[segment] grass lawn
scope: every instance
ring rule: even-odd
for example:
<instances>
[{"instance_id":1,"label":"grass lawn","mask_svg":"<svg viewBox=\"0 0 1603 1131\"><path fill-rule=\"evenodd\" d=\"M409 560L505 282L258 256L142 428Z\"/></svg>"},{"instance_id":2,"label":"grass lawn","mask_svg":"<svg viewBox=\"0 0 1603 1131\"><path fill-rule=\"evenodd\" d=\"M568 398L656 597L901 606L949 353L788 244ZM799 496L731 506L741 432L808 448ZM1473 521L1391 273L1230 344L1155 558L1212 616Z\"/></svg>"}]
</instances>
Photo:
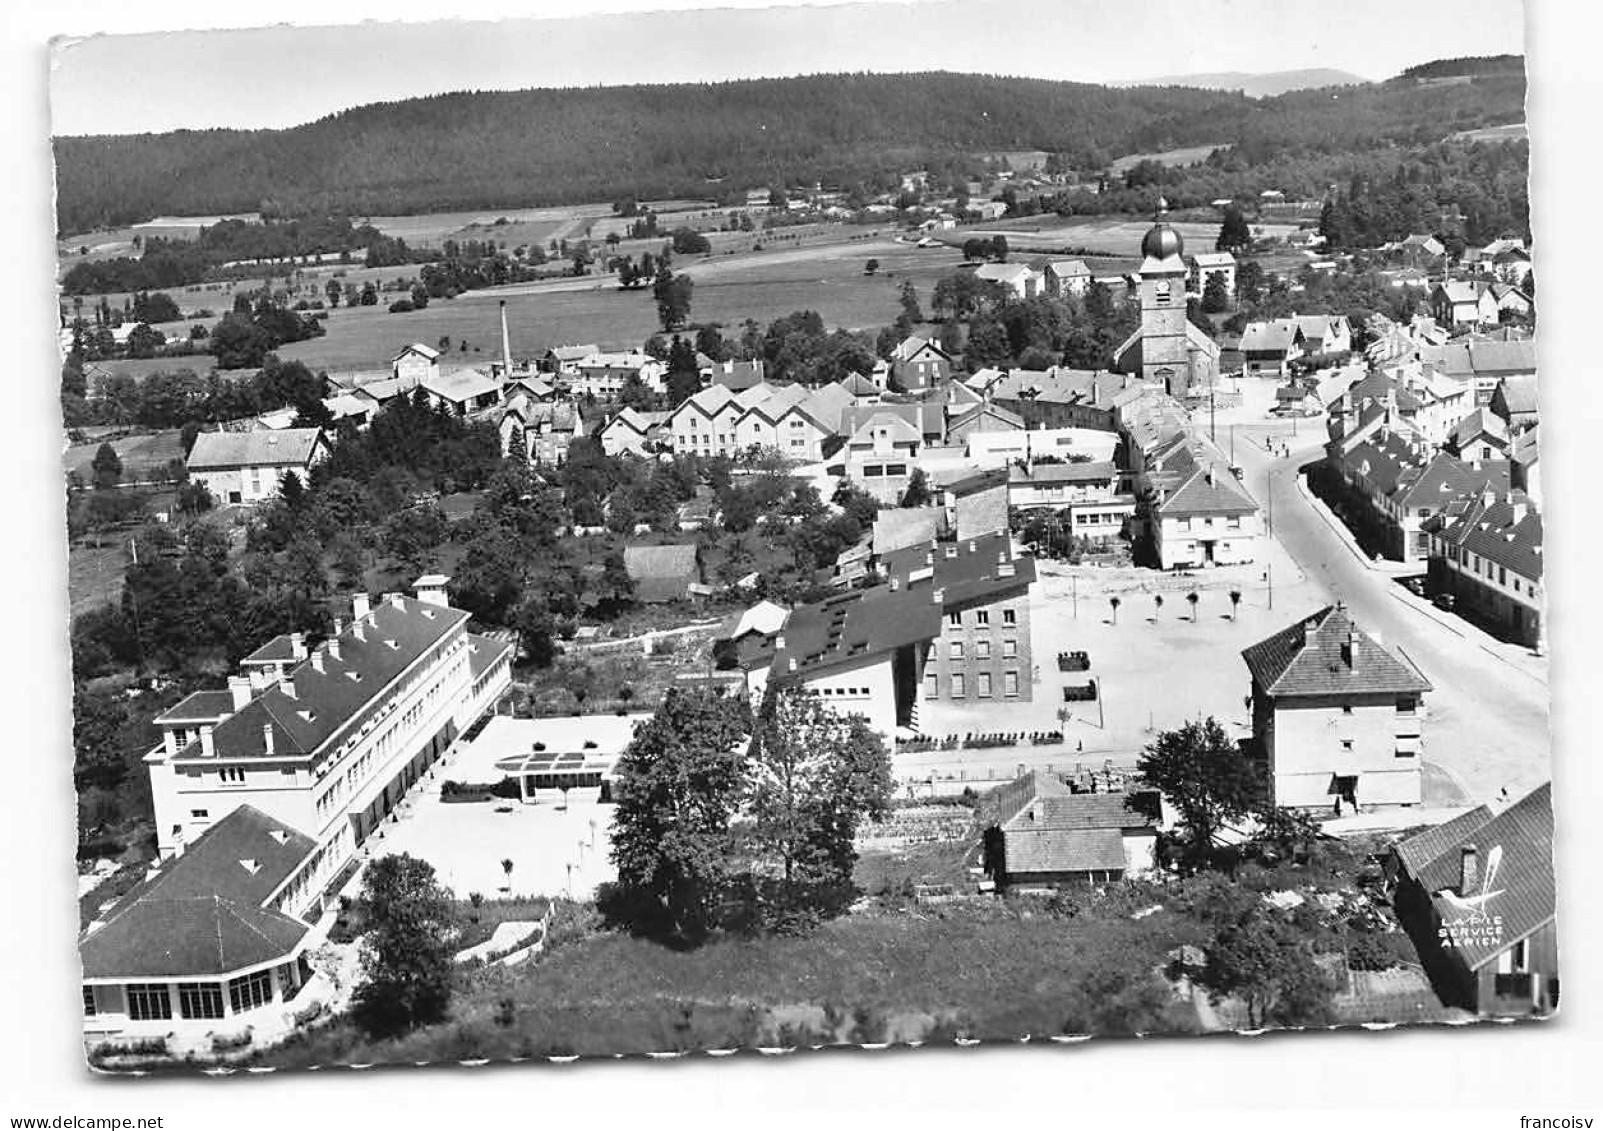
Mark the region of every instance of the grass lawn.
<instances>
[{"instance_id":1,"label":"grass lawn","mask_svg":"<svg viewBox=\"0 0 1603 1131\"><path fill-rule=\"evenodd\" d=\"M163 469L170 460L184 458L178 429L131 435L110 441L123 465L123 481L130 482L147 479L149 471ZM63 455L63 468L65 472L77 471L88 480L93 477L91 466L100 446L99 441L69 447Z\"/></svg>"}]
</instances>

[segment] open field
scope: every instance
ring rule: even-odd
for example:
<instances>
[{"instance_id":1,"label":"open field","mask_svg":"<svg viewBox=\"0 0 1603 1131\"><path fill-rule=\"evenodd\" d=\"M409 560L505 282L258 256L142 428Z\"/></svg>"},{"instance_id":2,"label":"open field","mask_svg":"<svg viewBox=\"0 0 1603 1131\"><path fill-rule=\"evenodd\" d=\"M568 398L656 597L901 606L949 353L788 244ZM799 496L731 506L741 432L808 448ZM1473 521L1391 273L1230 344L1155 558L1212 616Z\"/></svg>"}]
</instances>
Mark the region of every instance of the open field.
<instances>
[{"instance_id":1,"label":"open field","mask_svg":"<svg viewBox=\"0 0 1603 1131\"><path fill-rule=\"evenodd\" d=\"M612 215L610 204L597 203L547 208L513 208L431 213L405 216L370 216L365 221L387 235L400 238L413 245L434 245L446 238L469 238L467 230L472 224L493 230L496 219L504 218L514 224L548 227L553 231L570 224Z\"/></svg>"},{"instance_id":2,"label":"open field","mask_svg":"<svg viewBox=\"0 0 1603 1131\"><path fill-rule=\"evenodd\" d=\"M1527 124L1522 121L1498 126L1458 132L1451 135L1448 140L1453 141L1482 142L1500 142L1526 140L1528 136Z\"/></svg>"},{"instance_id":3,"label":"open field","mask_svg":"<svg viewBox=\"0 0 1603 1131\"><path fill-rule=\"evenodd\" d=\"M1152 220L1121 215L1069 217L1046 215L1001 221L981 227L950 230L938 234L937 238L956 247L971 238L1004 235L1014 251L1060 253L1072 248L1085 249L1094 254L1126 258L1133 263L1137 259L1142 238L1152 226ZM1177 221L1172 224L1192 250L1202 249L1211 250L1219 230L1219 224ZM1295 225L1265 223L1251 225L1254 236L1279 239L1295 229Z\"/></svg>"},{"instance_id":4,"label":"open field","mask_svg":"<svg viewBox=\"0 0 1603 1131\"><path fill-rule=\"evenodd\" d=\"M1198 164L1205 160L1220 145L1202 145L1178 148L1160 152L1129 154L1121 157L1112 162L1110 169L1116 175L1121 175L1128 169L1145 160L1151 160L1167 166L1182 166Z\"/></svg>"},{"instance_id":5,"label":"open field","mask_svg":"<svg viewBox=\"0 0 1603 1131\"><path fill-rule=\"evenodd\" d=\"M123 482L134 482L149 478L149 472L163 468L171 459L182 459L183 453L178 429L133 435L110 441L123 465ZM87 479L91 476L91 465L100 445L99 441L67 447L63 457L64 472L77 471Z\"/></svg>"}]
</instances>

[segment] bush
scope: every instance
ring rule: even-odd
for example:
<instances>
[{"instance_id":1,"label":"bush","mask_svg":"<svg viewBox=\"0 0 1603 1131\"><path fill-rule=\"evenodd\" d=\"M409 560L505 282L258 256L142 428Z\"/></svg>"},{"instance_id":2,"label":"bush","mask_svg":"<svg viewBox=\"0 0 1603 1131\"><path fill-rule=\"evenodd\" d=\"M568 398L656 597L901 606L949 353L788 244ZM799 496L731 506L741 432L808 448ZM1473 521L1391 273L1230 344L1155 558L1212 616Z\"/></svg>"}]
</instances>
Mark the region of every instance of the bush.
<instances>
[{"instance_id":1,"label":"bush","mask_svg":"<svg viewBox=\"0 0 1603 1131\"><path fill-rule=\"evenodd\" d=\"M1410 946L1404 935L1364 932L1351 934L1347 944L1347 964L1350 969L1360 971L1383 971L1400 965L1410 956L1403 949Z\"/></svg>"},{"instance_id":2,"label":"bush","mask_svg":"<svg viewBox=\"0 0 1603 1131\"><path fill-rule=\"evenodd\" d=\"M401 299L390 304L388 310L391 314L413 312L415 309L414 303L409 299Z\"/></svg>"}]
</instances>

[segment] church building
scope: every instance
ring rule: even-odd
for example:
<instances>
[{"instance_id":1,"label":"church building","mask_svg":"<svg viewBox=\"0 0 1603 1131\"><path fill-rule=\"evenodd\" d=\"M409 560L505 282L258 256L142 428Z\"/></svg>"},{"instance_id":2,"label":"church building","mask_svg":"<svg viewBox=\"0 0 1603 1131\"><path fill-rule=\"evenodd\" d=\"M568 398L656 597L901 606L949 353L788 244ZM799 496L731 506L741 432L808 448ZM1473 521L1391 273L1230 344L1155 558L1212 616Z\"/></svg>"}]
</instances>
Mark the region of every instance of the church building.
<instances>
[{"instance_id":1,"label":"church building","mask_svg":"<svg viewBox=\"0 0 1603 1131\"><path fill-rule=\"evenodd\" d=\"M1158 219L1143 239L1138 288L1141 306L1141 325L1114 353L1114 370L1140 376L1144 383L1162 388L1179 401L1204 396L1217 380L1220 355L1219 345L1186 317L1188 272L1182 236L1162 218L1166 205L1160 200Z\"/></svg>"}]
</instances>

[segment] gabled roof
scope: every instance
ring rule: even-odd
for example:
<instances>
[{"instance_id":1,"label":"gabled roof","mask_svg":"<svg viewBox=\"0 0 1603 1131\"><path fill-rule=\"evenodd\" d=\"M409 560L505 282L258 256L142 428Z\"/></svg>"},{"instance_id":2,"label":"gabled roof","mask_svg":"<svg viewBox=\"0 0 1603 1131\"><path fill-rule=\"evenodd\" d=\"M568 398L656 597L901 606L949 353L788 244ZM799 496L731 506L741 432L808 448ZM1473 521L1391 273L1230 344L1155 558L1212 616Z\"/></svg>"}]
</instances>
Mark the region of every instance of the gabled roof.
<instances>
[{"instance_id":1,"label":"gabled roof","mask_svg":"<svg viewBox=\"0 0 1603 1131\"><path fill-rule=\"evenodd\" d=\"M1164 518L1197 515L1255 514L1259 506L1246 489L1225 466L1211 462L1197 467L1175 487L1165 492L1163 499L1153 509Z\"/></svg>"},{"instance_id":2,"label":"gabled roof","mask_svg":"<svg viewBox=\"0 0 1603 1131\"><path fill-rule=\"evenodd\" d=\"M1119 472L1115 464L1110 461L1095 462L1075 462L1056 464L1034 463L1028 468L1012 467L1009 472L1009 483L1035 484L1058 483L1097 483L1117 480Z\"/></svg>"},{"instance_id":3,"label":"gabled roof","mask_svg":"<svg viewBox=\"0 0 1603 1131\"><path fill-rule=\"evenodd\" d=\"M1555 888L1553 868L1553 819L1550 783L1543 785L1508 808L1474 826L1464 821L1452 842L1411 873L1430 896L1440 918L1453 937L1443 945L1455 948L1471 971L1493 960L1500 952L1552 920L1555 915ZM1474 846L1481 865L1482 885L1474 891L1460 893L1464 848ZM1451 926L1478 911L1501 919L1501 932L1451 931ZM1483 897L1480 907L1467 911L1455 905L1453 897ZM1491 865L1494 852L1501 859L1494 874Z\"/></svg>"},{"instance_id":4,"label":"gabled roof","mask_svg":"<svg viewBox=\"0 0 1603 1131\"><path fill-rule=\"evenodd\" d=\"M1440 293L1450 303L1454 305L1478 303L1483 289L1474 283L1462 280L1448 280L1437 284L1432 294Z\"/></svg>"},{"instance_id":5,"label":"gabled roof","mask_svg":"<svg viewBox=\"0 0 1603 1131\"><path fill-rule=\"evenodd\" d=\"M1235 257L1229 252L1219 251L1221 252L1204 252L1195 254L1190 257L1195 265L1199 268L1212 268L1234 266L1236 262Z\"/></svg>"},{"instance_id":6,"label":"gabled roof","mask_svg":"<svg viewBox=\"0 0 1603 1131\"><path fill-rule=\"evenodd\" d=\"M987 263L975 269L974 277L1013 286L1019 286L1036 274L1027 264L1013 262Z\"/></svg>"},{"instance_id":7,"label":"gabled roof","mask_svg":"<svg viewBox=\"0 0 1603 1131\"><path fill-rule=\"evenodd\" d=\"M1431 690L1431 685L1412 663L1394 655L1358 628L1344 605L1330 605L1242 651L1242 655L1254 680L1269 695L1280 697L1418 693ZM1356 658L1348 654L1349 634L1356 634Z\"/></svg>"},{"instance_id":8,"label":"gabled roof","mask_svg":"<svg viewBox=\"0 0 1603 1131\"><path fill-rule=\"evenodd\" d=\"M1021 431L1025 429L1025 422L1019 415L1003 407L989 403L979 403L963 409L951 418L948 425L948 431L984 420L994 421L996 426L980 429L986 431Z\"/></svg>"},{"instance_id":9,"label":"gabled roof","mask_svg":"<svg viewBox=\"0 0 1603 1131\"><path fill-rule=\"evenodd\" d=\"M854 398L860 396L877 396L882 391L870 380L861 374L853 372L848 374L838 382L836 387L840 388L849 396Z\"/></svg>"},{"instance_id":10,"label":"gabled roof","mask_svg":"<svg viewBox=\"0 0 1603 1131\"><path fill-rule=\"evenodd\" d=\"M263 904L316 847L313 839L244 803L200 836L184 853L162 864L155 875L130 890L79 942L85 979L192 976L211 979L289 956L306 934L307 925L283 913L266 909Z\"/></svg>"},{"instance_id":11,"label":"gabled roof","mask_svg":"<svg viewBox=\"0 0 1603 1131\"><path fill-rule=\"evenodd\" d=\"M1249 323L1244 331L1238 348L1243 352L1286 353L1296 345L1301 335L1301 328L1294 319L1282 319L1273 321Z\"/></svg>"},{"instance_id":12,"label":"gabled roof","mask_svg":"<svg viewBox=\"0 0 1603 1131\"><path fill-rule=\"evenodd\" d=\"M1509 454L1510 462L1526 467L1536 463L1539 458L1540 441L1539 436L1539 425L1535 425L1514 437Z\"/></svg>"},{"instance_id":13,"label":"gabled roof","mask_svg":"<svg viewBox=\"0 0 1603 1131\"><path fill-rule=\"evenodd\" d=\"M632 430L643 436L653 429L659 427L670 415L665 412L644 412L629 406L619 411L605 426L604 431L609 431L615 428Z\"/></svg>"},{"instance_id":14,"label":"gabled roof","mask_svg":"<svg viewBox=\"0 0 1603 1131\"><path fill-rule=\"evenodd\" d=\"M1122 841L1125 833L1156 833L1157 814L1151 793L1072 793L1056 774L1033 771L993 791L982 800L978 819L982 826L999 828L1003 833L1006 870L1018 874L1066 874L1124 870L1127 864Z\"/></svg>"},{"instance_id":15,"label":"gabled roof","mask_svg":"<svg viewBox=\"0 0 1603 1131\"><path fill-rule=\"evenodd\" d=\"M439 351L422 343L412 343L399 351L392 360L392 364L411 354L415 354L431 361L436 361L440 356Z\"/></svg>"},{"instance_id":16,"label":"gabled roof","mask_svg":"<svg viewBox=\"0 0 1603 1131\"><path fill-rule=\"evenodd\" d=\"M937 439L944 435L944 418L943 407L940 403L922 402L910 404L885 404L847 407L842 413L840 433L856 441L861 437L865 441L872 438L865 430L871 425L882 424L891 428L896 441Z\"/></svg>"},{"instance_id":17,"label":"gabled roof","mask_svg":"<svg viewBox=\"0 0 1603 1131\"><path fill-rule=\"evenodd\" d=\"M1066 259L1062 260L1051 260L1046 265L1046 270L1061 278L1082 277L1089 277L1091 273L1087 265L1080 259Z\"/></svg>"},{"instance_id":18,"label":"gabled roof","mask_svg":"<svg viewBox=\"0 0 1603 1131\"><path fill-rule=\"evenodd\" d=\"M1522 494L1506 492L1467 498L1437 525L1437 535L1445 541L1472 552L1534 583L1539 583L1543 575L1543 525L1541 515Z\"/></svg>"},{"instance_id":19,"label":"gabled roof","mask_svg":"<svg viewBox=\"0 0 1603 1131\"><path fill-rule=\"evenodd\" d=\"M921 353L928 352L936 354L941 359L951 362L951 355L932 338L915 334L904 339L892 349L889 360L893 362L904 362L912 360Z\"/></svg>"},{"instance_id":20,"label":"gabled roof","mask_svg":"<svg viewBox=\"0 0 1603 1131\"><path fill-rule=\"evenodd\" d=\"M669 421L673 420L686 413L698 413L710 418L734 399L734 393L729 387L719 384L714 384L693 394L680 403L669 415Z\"/></svg>"},{"instance_id":21,"label":"gabled roof","mask_svg":"<svg viewBox=\"0 0 1603 1131\"><path fill-rule=\"evenodd\" d=\"M1463 837L1486 823L1493 816L1489 808L1483 804L1448 821L1429 828L1395 845L1393 851L1410 875L1417 875L1420 869L1449 848L1459 845Z\"/></svg>"},{"instance_id":22,"label":"gabled roof","mask_svg":"<svg viewBox=\"0 0 1603 1131\"><path fill-rule=\"evenodd\" d=\"M474 368L463 368L425 378L420 385L434 395L455 403L464 403L470 400L489 395L499 395L503 386L502 380Z\"/></svg>"},{"instance_id":23,"label":"gabled roof","mask_svg":"<svg viewBox=\"0 0 1603 1131\"><path fill-rule=\"evenodd\" d=\"M1002 531L933 546L911 546L881 556L880 569L888 578L895 579L903 590L921 592L928 596L934 588L942 591L942 605L949 608L996 600L1034 584L1036 573L1033 557L1013 557L1009 533Z\"/></svg>"},{"instance_id":24,"label":"gabled roof","mask_svg":"<svg viewBox=\"0 0 1603 1131\"><path fill-rule=\"evenodd\" d=\"M596 344L575 345L554 347L548 350L546 356L556 361L566 363L577 362L600 352L600 347Z\"/></svg>"},{"instance_id":25,"label":"gabled roof","mask_svg":"<svg viewBox=\"0 0 1603 1131\"><path fill-rule=\"evenodd\" d=\"M263 728L273 732L273 758L295 758L313 754L380 695L391 682L470 615L462 610L434 605L397 595L393 598L373 601L369 616L361 620L363 639L356 638L357 623L346 625L339 636L340 658L336 660L326 648L319 650L320 673L310 658L287 672L293 697L281 682L263 692L218 724L213 735L214 757L205 757L197 740L178 753L183 760L255 759L268 757Z\"/></svg>"},{"instance_id":26,"label":"gabled roof","mask_svg":"<svg viewBox=\"0 0 1603 1131\"><path fill-rule=\"evenodd\" d=\"M1535 374L1505 377L1500 381L1494 395L1510 415L1534 414L1538 412L1537 380Z\"/></svg>"},{"instance_id":27,"label":"gabled roof","mask_svg":"<svg viewBox=\"0 0 1603 1131\"><path fill-rule=\"evenodd\" d=\"M1495 440L1500 447L1506 447L1508 442L1508 433L1506 423L1484 405L1473 410L1456 424L1449 436L1455 447L1460 450L1483 435Z\"/></svg>"},{"instance_id":28,"label":"gabled roof","mask_svg":"<svg viewBox=\"0 0 1603 1131\"><path fill-rule=\"evenodd\" d=\"M1112 407L1114 398L1130 389L1134 383L1131 376L1104 370L1077 370L1059 366L1044 370L1013 369L1004 376L998 376L989 387L990 396L996 401L1034 401L1042 403L1083 404L1105 409Z\"/></svg>"},{"instance_id":29,"label":"gabled roof","mask_svg":"<svg viewBox=\"0 0 1603 1131\"><path fill-rule=\"evenodd\" d=\"M187 466L191 471L235 468L249 466L275 466L303 468L309 463L322 439L322 431L318 428L288 428L247 432L204 432L198 435L187 459Z\"/></svg>"},{"instance_id":30,"label":"gabled roof","mask_svg":"<svg viewBox=\"0 0 1603 1131\"><path fill-rule=\"evenodd\" d=\"M940 635L944 608L933 601L928 586L914 591L882 585L851 591L794 609L776 638L771 664L771 678L777 681L812 678L830 671L880 660L904 646L930 640Z\"/></svg>"}]
</instances>

